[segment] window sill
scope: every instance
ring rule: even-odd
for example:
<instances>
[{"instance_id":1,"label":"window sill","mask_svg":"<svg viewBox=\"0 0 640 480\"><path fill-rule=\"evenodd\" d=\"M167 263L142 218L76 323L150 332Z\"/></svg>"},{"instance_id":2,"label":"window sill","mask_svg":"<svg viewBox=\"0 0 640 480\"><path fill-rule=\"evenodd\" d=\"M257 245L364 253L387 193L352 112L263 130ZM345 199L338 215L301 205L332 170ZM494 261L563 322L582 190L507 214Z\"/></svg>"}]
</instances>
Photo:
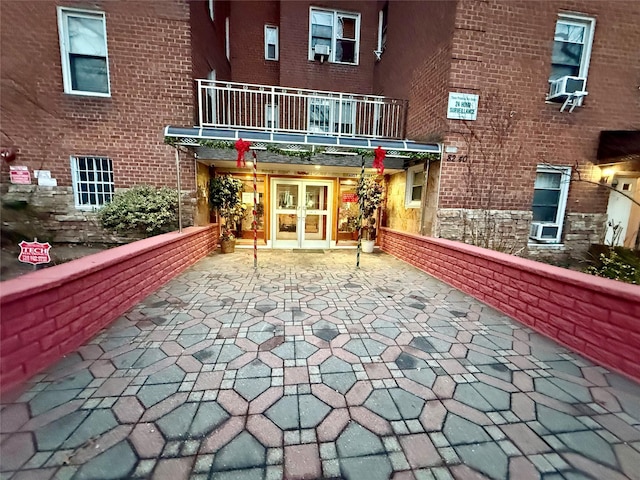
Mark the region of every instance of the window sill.
<instances>
[{"instance_id":1,"label":"window sill","mask_svg":"<svg viewBox=\"0 0 640 480\"><path fill-rule=\"evenodd\" d=\"M405 204L405 209L417 209L421 208L421 204L419 203L412 203L410 204Z\"/></svg>"},{"instance_id":2,"label":"window sill","mask_svg":"<svg viewBox=\"0 0 640 480\"><path fill-rule=\"evenodd\" d=\"M558 250L560 251L565 250L565 245L561 243L533 243L529 242L527 246L529 247L527 248L539 249L554 250Z\"/></svg>"},{"instance_id":3,"label":"window sill","mask_svg":"<svg viewBox=\"0 0 640 480\"><path fill-rule=\"evenodd\" d=\"M67 95L77 97L88 97L107 98L111 98L111 94L110 93L104 94L106 93L87 92L73 91L72 92L64 91L65 95Z\"/></svg>"}]
</instances>

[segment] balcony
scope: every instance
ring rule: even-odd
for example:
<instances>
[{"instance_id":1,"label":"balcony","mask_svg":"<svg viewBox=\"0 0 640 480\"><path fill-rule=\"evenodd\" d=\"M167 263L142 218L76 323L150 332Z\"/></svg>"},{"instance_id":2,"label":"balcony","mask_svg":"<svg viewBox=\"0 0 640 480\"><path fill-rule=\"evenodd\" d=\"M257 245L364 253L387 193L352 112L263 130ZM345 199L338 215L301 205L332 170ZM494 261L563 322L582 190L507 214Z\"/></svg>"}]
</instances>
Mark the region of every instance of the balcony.
<instances>
[{"instance_id":1,"label":"balcony","mask_svg":"<svg viewBox=\"0 0 640 480\"><path fill-rule=\"evenodd\" d=\"M307 90L303 89L198 79L199 127L206 127L264 131L274 133L292 133L322 135L335 137L405 139L405 127L408 101L375 96L338 92Z\"/></svg>"}]
</instances>

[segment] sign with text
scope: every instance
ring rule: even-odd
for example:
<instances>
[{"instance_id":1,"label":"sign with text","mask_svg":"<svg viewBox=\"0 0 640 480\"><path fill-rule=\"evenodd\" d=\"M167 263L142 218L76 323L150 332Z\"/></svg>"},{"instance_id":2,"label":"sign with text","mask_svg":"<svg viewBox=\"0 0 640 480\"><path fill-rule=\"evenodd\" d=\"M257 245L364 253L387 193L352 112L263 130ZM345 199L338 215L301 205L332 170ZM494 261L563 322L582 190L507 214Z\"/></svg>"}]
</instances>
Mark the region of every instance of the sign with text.
<instances>
[{"instance_id":1,"label":"sign with text","mask_svg":"<svg viewBox=\"0 0 640 480\"><path fill-rule=\"evenodd\" d=\"M345 203L357 203L358 201L358 197L356 193L343 193L342 196L342 202Z\"/></svg>"},{"instance_id":2,"label":"sign with text","mask_svg":"<svg viewBox=\"0 0 640 480\"><path fill-rule=\"evenodd\" d=\"M479 100L479 96L474 94L449 92L449 96L447 112L447 118L452 119L469 120L474 121L477 117L477 112Z\"/></svg>"},{"instance_id":3,"label":"sign with text","mask_svg":"<svg viewBox=\"0 0 640 480\"><path fill-rule=\"evenodd\" d=\"M30 172L26 166L10 166L10 182L13 184L31 184L31 177Z\"/></svg>"},{"instance_id":4,"label":"sign with text","mask_svg":"<svg viewBox=\"0 0 640 480\"><path fill-rule=\"evenodd\" d=\"M35 265L39 264L48 263L51 261L49 253L51 246L49 243L41 243L36 241L32 242L28 242L22 241L19 245L21 249L18 259L21 262Z\"/></svg>"}]
</instances>

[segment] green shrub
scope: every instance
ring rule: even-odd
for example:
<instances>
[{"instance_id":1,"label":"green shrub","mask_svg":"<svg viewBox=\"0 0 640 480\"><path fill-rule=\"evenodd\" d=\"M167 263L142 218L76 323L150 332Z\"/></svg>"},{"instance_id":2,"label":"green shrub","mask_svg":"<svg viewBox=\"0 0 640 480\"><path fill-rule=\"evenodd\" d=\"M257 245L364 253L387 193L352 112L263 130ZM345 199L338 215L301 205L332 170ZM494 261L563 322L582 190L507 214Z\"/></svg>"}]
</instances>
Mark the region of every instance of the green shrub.
<instances>
[{"instance_id":1,"label":"green shrub","mask_svg":"<svg viewBox=\"0 0 640 480\"><path fill-rule=\"evenodd\" d=\"M104 228L124 235L129 234L142 234L146 236L151 236L172 231L178 229L178 198L176 189L164 187L157 189L151 186L139 185L121 193L117 193L111 202L103 207L98 214L101 223Z\"/></svg>"},{"instance_id":2,"label":"green shrub","mask_svg":"<svg viewBox=\"0 0 640 480\"><path fill-rule=\"evenodd\" d=\"M636 257L632 256L622 255L616 250L612 250L609 255L601 253L599 259L599 264L590 266L586 270L586 272L597 276L613 279L633 284L640 284L640 263Z\"/></svg>"}]
</instances>

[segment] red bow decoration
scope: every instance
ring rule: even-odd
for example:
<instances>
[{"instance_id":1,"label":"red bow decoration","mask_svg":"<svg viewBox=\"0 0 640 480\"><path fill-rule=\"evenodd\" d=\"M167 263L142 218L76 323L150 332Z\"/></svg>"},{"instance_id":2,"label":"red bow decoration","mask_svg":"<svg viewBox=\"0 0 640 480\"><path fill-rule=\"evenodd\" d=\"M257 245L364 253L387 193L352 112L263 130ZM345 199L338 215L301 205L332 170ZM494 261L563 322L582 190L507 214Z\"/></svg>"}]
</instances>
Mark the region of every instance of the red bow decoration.
<instances>
[{"instance_id":1,"label":"red bow decoration","mask_svg":"<svg viewBox=\"0 0 640 480\"><path fill-rule=\"evenodd\" d=\"M379 146L373 151L375 156L372 167L377 169L379 175L383 174L384 170L384 160L386 155L386 151Z\"/></svg>"},{"instance_id":2,"label":"red bow decoration","mask_svg":"<svg viewBox=\"0 0 640 480\"><path fill-rule=\"evenodd\" d=\"M235 148L238 152L237 159L237 168L246 167L246 162L244 156L244 154L250 150L251 142L245 141L241 138L235 142Z\"/></svg>"}]
</instances>

